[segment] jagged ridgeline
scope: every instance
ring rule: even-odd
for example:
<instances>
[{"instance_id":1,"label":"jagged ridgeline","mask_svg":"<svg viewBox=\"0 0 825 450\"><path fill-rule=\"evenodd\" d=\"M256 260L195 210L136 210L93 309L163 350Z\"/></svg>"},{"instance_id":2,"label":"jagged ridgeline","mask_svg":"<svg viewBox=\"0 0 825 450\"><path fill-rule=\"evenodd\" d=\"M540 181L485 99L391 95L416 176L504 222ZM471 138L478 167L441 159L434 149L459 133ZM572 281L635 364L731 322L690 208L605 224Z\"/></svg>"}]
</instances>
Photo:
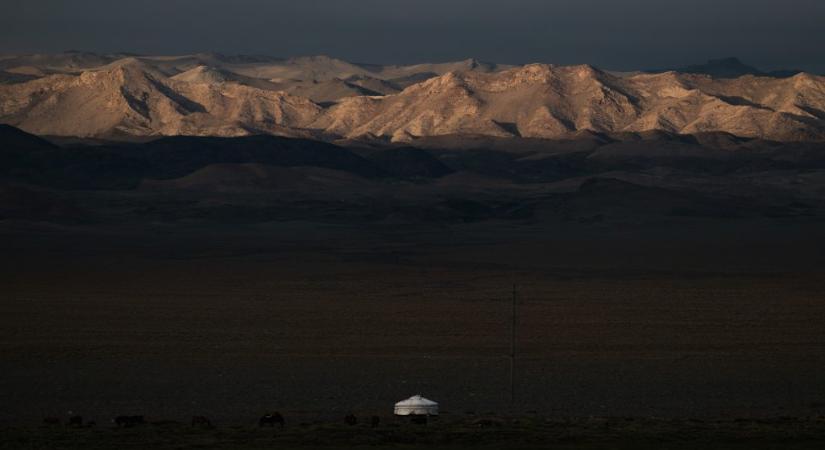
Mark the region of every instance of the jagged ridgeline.
<instances>
[{"instance_id":1,"label":"jagged ridgeline","mask_svg":"<svg viewBox=\"0 0 825 450\"><path fill-rule=\"evenodd\" d=\"M162 135L233 136L268 134L329 140L412 142L421 137L458 136L518 137L560 139L588 132L603 133L661 131L682 134L724 132L738 136L784 141L825 140L825 77L803 73L787 76L760 73L727 78L694 72L613 73L586 66L558 66L539 64L508 66L468 60L451 63L392 66L356 64L327 57L283 58L205 54L170 57L70 53L55 55L32 55L0 59L0 121L39 135L126 139Z\"/></svg>"}]
</instances>

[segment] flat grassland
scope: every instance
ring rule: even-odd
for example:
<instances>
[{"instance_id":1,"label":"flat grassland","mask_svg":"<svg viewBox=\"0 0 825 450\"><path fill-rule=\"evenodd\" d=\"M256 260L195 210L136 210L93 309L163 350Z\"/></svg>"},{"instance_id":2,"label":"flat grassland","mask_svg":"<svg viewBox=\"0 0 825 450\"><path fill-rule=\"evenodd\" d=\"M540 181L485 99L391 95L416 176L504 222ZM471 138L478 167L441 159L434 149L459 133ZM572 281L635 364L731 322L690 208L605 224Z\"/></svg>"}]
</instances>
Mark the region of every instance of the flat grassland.
<instances>
[{"instance_id":1,"label":"flat grassland","mask_svg":"<svg viewBox=\"0 0 825 450\"><path fill-rule=\"evenodd\" d=\"M273 445L404 445L422 442L443 447L515 441L529 447L553 441L558 448L599 448L605 441L637 448L695 448L695 439L732 444L728 448L760 448L747 442L784 442L782 448L802 448L822 438L822 424L813 418L825 415L825 252L822 227L767 224L726 226L715 223L673 227L532 229L493 224L408 229L391 225L361 229L293 223L230 229L183 229L27 232L4 230L0 287L0 423L4 427L1 448L142 448L127 442L132 437L157 448L261 448ZM442 422L419 428L389 426L392 404L417 392L439 401L445 414ZM207 415L219 428L199 431L176 425L110 430L109 419L120 414L141 414L151 421L187 421L193 415ZM511 289L518 285L517 352L514 404L510 404L509 369ZM69 411L99 424L93 429L38 428L43 417L66 417ZM387 424L377 430L336 426L347 413L383 416ZM282 411L289 425L283 433L260 431L251 426L262 413ZM520 423L480 430L471 423L480 416L519 417ZM613 430L580 440L564 441L577 429ZM623 417L631 419L559 419L566 417Z\"/></svg>"}]
</instances>

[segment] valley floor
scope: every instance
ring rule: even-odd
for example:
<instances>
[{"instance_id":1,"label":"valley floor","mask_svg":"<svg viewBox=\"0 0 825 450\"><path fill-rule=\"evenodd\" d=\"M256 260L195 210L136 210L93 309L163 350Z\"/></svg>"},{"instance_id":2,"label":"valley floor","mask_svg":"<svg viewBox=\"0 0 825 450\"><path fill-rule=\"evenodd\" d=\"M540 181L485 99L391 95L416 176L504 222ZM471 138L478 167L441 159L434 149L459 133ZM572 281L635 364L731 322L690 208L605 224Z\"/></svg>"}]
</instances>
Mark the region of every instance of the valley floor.
<instances>
[{"instance_id":1,"label":"valley floor","mask_svg":"<svg viewBox=\"0 0 825 450\"><path fill-rule=\"evenodd\" d=\"M194 415L204 415L219 423L253 423L264 411L279 410L292 422L339 421L346 413L388 415L394 402L419 392L440 402L445 413L458 416L505 411L521 414L531 411L543 417L690 417L722 419L825 415L825 338L821 331L825 318L825 237L819 225L770 222L699 221L623 228L589 225L532 227L488 222L450 226L379 226L351 227L298 223L239 226L186 226L107 230L3 231L0 282L0 423L36 427L45 416L65 417L69 411L102 424L118 414L143 414L150 420L186 420ZM515 405L511 408L508 376L511 293L514 282L519 290Z\"/></svg>"}]
</instances>

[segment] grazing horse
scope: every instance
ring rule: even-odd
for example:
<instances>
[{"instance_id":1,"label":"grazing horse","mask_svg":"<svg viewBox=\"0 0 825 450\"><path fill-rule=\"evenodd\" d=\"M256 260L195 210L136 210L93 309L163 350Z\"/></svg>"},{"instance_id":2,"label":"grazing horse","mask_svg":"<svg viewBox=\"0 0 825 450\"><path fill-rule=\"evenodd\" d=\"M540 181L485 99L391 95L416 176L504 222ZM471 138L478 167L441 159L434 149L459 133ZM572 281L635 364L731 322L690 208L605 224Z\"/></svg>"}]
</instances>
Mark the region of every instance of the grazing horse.
<instances>
[{"instance_id":1,"label":"grazing horse","mask_svg":"<svg viewBox=\"0 0 825 450\"><path fill-rule=\"evenodd\" d=\"M46 425L52 426L61 424L61 420L59 418L55 417L47 417L43 419L43 424Z\"/></svg>"},{"instance_id":2,"label":"grazing horse","mask_svg":"<svg viewBox=\"0 0 825 450\"><path fill-rule=\"evenodd\" d=\"M352 426L357 425L358 421L357 417L353 414L349 414L344 418L344 422L348 425Z\"/></svg>"},{"instance_id":3,"label":"grazing horse","mask_svg":"<svg viewBox=\"0 0 825 450\"><path fill-rule=\"evenodd\" d=\"M82 416L76 415L72 415L68 420L67 424L70 426L82 427L83 425L83 421Z\"/></svg>"},{"instance_id":4,"label":"grazing horse","mask_svg":"<svg viewBox=\"0 0 825 450\"><path fill-rule=\"evenodd\" d=\"M145 424L144 416L118 416L112 421L119 427L130 427Z\"/></svg>"},{"instance_id":5,"label":"grazing horse","mask_svg":"<svg viewBox=\"0 0 825 450\"><path fill-rule=\"evenodd\" d=\"M269 426L273 427L278 423L282 429L284 427L285 423L284 417L278 412L273 413L264 415L259 420L259 427Z\"/></svg>"},{"instance_id":6,"label":"grazing horse","mask_svg":"<svg viewBox=\"0 0 825 450\"><path fill-rule=\"evenodd\" d=\"M375 428L379 426L380 424L380 417L378 416L373 416L372 415L370 424L372 428Z\"/></svg>"},{"instance_id":7,"label":"grazing horse","mask_svg":"<svg viewBox=\"0 0 825 450\"><path fill-rule=\"evenodd\" d=\"M213 426L211 422L207 417L203 416L193 416L192 418L191 425L192 427L196 427L213 428Z\"/></svg>"}]
</instances>

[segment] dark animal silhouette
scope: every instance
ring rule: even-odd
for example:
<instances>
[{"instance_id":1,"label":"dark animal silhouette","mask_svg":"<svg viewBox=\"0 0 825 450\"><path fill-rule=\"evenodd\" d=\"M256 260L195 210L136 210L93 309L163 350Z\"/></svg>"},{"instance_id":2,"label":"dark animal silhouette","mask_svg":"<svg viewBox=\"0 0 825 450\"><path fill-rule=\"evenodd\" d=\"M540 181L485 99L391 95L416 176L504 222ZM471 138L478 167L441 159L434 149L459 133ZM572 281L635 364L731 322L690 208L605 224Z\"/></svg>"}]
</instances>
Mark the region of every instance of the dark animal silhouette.
<instances>
[{"instance_id":1,"label":"dark animal silhouette","mask_svg":"<svg viewBox=\"0 0 825 450\"><path fill-rule=\"evenodd\" d=\"M282 429L285 424L285 420L281 414L277 412L272 413L264 415L259 420L259 427L269 426L274 427L278 423Z\"/></svg>"},{"instance_id":2,"label":"dark animal silhouette","mask_svg":"<svg viewBox=\"0 0 825 450\"><path fill-rule=\"evenodd\" d=\"M378 416L372 416L371 419L370 423L372 428L375 428L379 426L380 424L380 417Z\"/></svg>"},{"instance_id":3,"label":"dark animal silhouette","mask_svg":"<svg viewBox=\"0 0 825 450\"><path fill-rule=\"evenodd\" d=\"M83 421L82 416L76 415L69 417L67 424L70 426L81 427L83 426Z\"/></svg>"},{"instance_id":4,"label":"dark animal silhouette","mask_svg":"<svg viewBox=\"0 0 825 450\"><path fill-rule=\"evenodd\" d=\"M352 426L357 425L358 421L357 417L353 414L349 414L344 418L344 422L349 425Z\"/></svg>"},{"instance_id":5,"label":"dark animal silhouette","mask_svg":"<svg viewBox=\"0 0 825 450\"><path fill-rule=\"evenodd\" d=\"M213 428L213 426L211 422L207 417L203 416L192 416L191 426L196 427Z\"/></svg>"},{"instance_id":6,"label":"dark animal silhouette","mask_svg":"<svg viewBox=\"0 0 825 450\"><path fill-rule=\"evenodd\" d=\"M138 425L142 425L145 424L144 416L118 416L112 421L119 427L130 427Z\"/></svg>"},{"instance_id":7,"label":"dark animal silhouette","mask_svg":"<svg viewBox=\"0 0 825 450\"><path fill-rule=\"evenodd\" d=\"M61 424L61 420L59 418L55 417L47 417L43 419L43 424L52 426Z\"/></svg>"}]
</instances>

